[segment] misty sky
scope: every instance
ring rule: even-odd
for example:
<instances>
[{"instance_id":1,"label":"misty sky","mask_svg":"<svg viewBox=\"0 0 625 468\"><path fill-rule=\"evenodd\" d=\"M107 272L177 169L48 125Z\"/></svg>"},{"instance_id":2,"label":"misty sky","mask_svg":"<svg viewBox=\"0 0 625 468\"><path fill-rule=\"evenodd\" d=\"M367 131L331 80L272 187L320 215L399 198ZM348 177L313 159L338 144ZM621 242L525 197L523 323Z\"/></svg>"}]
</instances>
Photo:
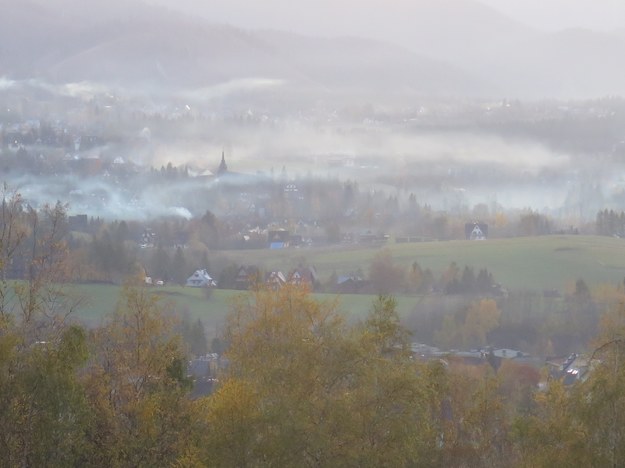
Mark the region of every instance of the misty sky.
<instances>
[{"instance_id":1,"label":"misty sky","mask_svg":"<svg viewBox=\"0 0 625 468\"><path fill-rule=\"evenodd\" d=\"M292 30L310 34L340 34L335 29L337 22L329 12L338 5L355 8L370 7L379 4L379 8L388 11L402 4L411 3L406 0L385 1L381 0L318 0L314 2L307 0L232 0L227 2L210 0L149 0L155 3L161 3L175 9L182 9L202 14L216 22L225 22L248 28L272 28ZM553 30L575 27L581 27L599 30L611 30L625 28L625 2L621 0L481 0L481 3L488 5L523 23L540 29ZM349 25L351 18L341 18L344 24ZM371 18L371 26L375 27L375 18Z\"/></svg>"},{"instance_id":2,"label":"misty sky","mask_svg":"<svg viewBox=\"0 0 625 468\"><path fill-rule=\"evenodd\" d=\"M482 0L483 3L487 4L512 17L526 24L539 28L553 30L574 27L582 27L600 30L612 30L625 28L625 3L621 0Z\"/></svg>"}]
</instances>

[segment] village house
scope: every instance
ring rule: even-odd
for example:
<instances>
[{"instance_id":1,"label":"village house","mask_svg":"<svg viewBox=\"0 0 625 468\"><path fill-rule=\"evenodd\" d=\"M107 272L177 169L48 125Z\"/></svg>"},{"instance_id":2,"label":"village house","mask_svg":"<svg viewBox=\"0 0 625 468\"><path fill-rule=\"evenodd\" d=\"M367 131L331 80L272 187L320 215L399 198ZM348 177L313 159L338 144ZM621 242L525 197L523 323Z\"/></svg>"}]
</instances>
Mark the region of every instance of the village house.
<instances>
[{"instance_id":1,"label":"village house","mask_svg":"<svg viewBox=\"0 0 625 468\"><path fill-rule=\"evenodd\" d=\"M254 284L259 281L260 277L260 270L255 266L252 265L248 266L241 266L239 269L235 278L235 288L238 290L247 290Z\"/></svg>"},{"instance_id":2,"label":"village house","mask_svg":"<svg viewBox=\"0 0 625 468\"><path fill-rule=\"evenodd\" d=\"M308 287L312 292L315 288L318 283L318 276L315 268L311 266L309 267L299 267L291 272L289 273L288 280L289 283L295 285Z\"/></svg>"},{"instance_id":3,"label":"village house","mask_svg":"<svg viewBox=\"0 0 625 468\"><path fill-rule=\"evenodd\" d=\"M215 287L216 284L212 277L209 275L205 269L201 269L203 270L198 270L193 273L193 275L188 278L186 282L186 286L191 287Z\"/></svg>"},{"instance_id":4,"label":"village house","mask_svg":"<svg viewBox=\"0 0 625 468\"><path fill-rule=\"evenodd\" d=\"M549 374L552 378L561 379L565 385L571 385L578 381L584 381L588 378L593 367L598 360L592 361L586 356L580 355L573 353L566 357L554 358L547 359L546 363L549 369Z\"/></svg>"},{"instance_id":5,"label":"village house","mask_svg":"<svg viewBox=\"0 0 625 468\"><path fill-rule=\"evenodd\" d=\"M486 240L488 236L488 224L477 222L465 223L465 236L467 240Z\"/></svg>"},{"instance_id":6,"label":"village house","mask_svg":"<svg viewBox=\"0 0 625 468\"><path fill-rule=\"evenodd\" d=\"M265 276L265 283L270 289L274 290L278 290L287 284L287 280L284 274L280 271L274 271L268 272Z\"/></svg>"},{"instance_id":7,"label":"village house","mask_svg":"<svg viewBox=\"0 0 625 468\"><path fill-rule=\"evenodd\" d=\"M343 294L357 294L365 292L369 286L370 282L357 275L342 275L337 278L335 288L335 292Z\"/></svg>"}]
</instances>

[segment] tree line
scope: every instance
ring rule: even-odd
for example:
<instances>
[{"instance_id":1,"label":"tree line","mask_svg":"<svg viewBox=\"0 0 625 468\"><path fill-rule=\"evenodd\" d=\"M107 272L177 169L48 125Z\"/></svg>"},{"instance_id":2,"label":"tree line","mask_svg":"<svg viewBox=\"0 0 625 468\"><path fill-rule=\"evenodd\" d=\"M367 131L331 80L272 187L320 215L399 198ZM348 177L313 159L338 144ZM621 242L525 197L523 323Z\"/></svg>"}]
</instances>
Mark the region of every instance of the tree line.
<instances>
[{"instance_id":1,"label":"tree line","mask_svg":"<svg viewBox=\"0 0 625 468\"><path fill-rule=\"evenodd\" d=\"M596 228L597 234L607 236L618 236L620 237L625 236L625 214L622 210L620 213L613 210L604 209L604 210L598 212L596 218Z\"/></svg>"}]
</instances>

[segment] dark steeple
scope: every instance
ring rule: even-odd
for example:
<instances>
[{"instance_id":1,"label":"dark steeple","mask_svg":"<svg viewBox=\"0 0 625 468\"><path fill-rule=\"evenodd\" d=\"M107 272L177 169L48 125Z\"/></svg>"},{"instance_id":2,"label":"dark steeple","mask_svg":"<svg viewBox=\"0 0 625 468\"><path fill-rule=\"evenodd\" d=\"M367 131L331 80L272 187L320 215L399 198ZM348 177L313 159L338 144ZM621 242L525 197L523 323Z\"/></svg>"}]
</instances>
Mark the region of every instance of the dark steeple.
<instances>
[{"instance_id":1,"label":"dark steeple","mask_svg":"<svg viewBox=\"0 0 625 468\"><path fill-rule=\"evenodd\" d=\"M221 174L219 175L226 173L228 170L227 165L225 161L225 153L226 152L222 151L222 157L221 162L218 169L218 174Z\"/></svg>"}]
</instances>

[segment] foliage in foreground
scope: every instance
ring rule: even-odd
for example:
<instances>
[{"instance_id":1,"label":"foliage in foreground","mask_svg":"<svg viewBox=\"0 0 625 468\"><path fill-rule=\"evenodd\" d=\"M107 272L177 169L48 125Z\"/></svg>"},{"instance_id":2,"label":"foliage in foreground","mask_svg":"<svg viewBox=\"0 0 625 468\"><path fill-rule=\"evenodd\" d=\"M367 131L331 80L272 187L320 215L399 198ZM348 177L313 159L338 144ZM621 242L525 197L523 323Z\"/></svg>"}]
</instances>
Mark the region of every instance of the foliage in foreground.
<instances>
[{"instance_id":1,"label":"foliage in foreground","mask_svg":"<svg viewBox=\"0 0 625 468\"><path fill-rule=\"evenodd\" d=\"M190 383L186 378L184 349L156 299L140 286L126 285L116 312L100 327L89 332L75 325L46 318L45 309L34 309L28 315L1 314L0 337L0 466L226 466L411 466L475 467L622 466L624 459L625 370L624 311L622 304L604 318L603 331L595 345L591 377L569 388L553 379L543 391L537 392L538 372L514 362L473 366L452 360L421 362L410 356L407 332L399 323L393 298L380 296L366 321L348 324L333 303L318 303L302 289L259 290L239 297L233 304L224 338L228 345L228 367L215 394L195 400L189 398Z\"/></svg>"},{"instance_id":2,"label":"foliage in foreground","mask_svg":"<svg viewBox=\"0 0 625 468\"><path fill-rule=\"evenodd\" d=\"M242 300L234 307L228 330L230 369L224 385L207 404L207 414L220 415L211 421L212 430L205 456L226 459L228 465L265 464L283 466L380 466L385 465L402 466L416 459L432 466L439 430L432 415L438 413L439 404L430 388L419 383L425 378L417 373L406 347L405 333L398 323L392 298L382 298L375 305L372 315L365 323L352 327L347 326L331 304L321 304L314 301L302 290L286 289L278 292L257 291L250 301ZM223 414L227 408L232 408L239 424L232 426L232 419ZM245 401L245 405L232 405L239 400ZM248 432L240 438L242 426ZM235 451L231 444L235 439L238 443Z\"/></svg>"}]
</instances>

